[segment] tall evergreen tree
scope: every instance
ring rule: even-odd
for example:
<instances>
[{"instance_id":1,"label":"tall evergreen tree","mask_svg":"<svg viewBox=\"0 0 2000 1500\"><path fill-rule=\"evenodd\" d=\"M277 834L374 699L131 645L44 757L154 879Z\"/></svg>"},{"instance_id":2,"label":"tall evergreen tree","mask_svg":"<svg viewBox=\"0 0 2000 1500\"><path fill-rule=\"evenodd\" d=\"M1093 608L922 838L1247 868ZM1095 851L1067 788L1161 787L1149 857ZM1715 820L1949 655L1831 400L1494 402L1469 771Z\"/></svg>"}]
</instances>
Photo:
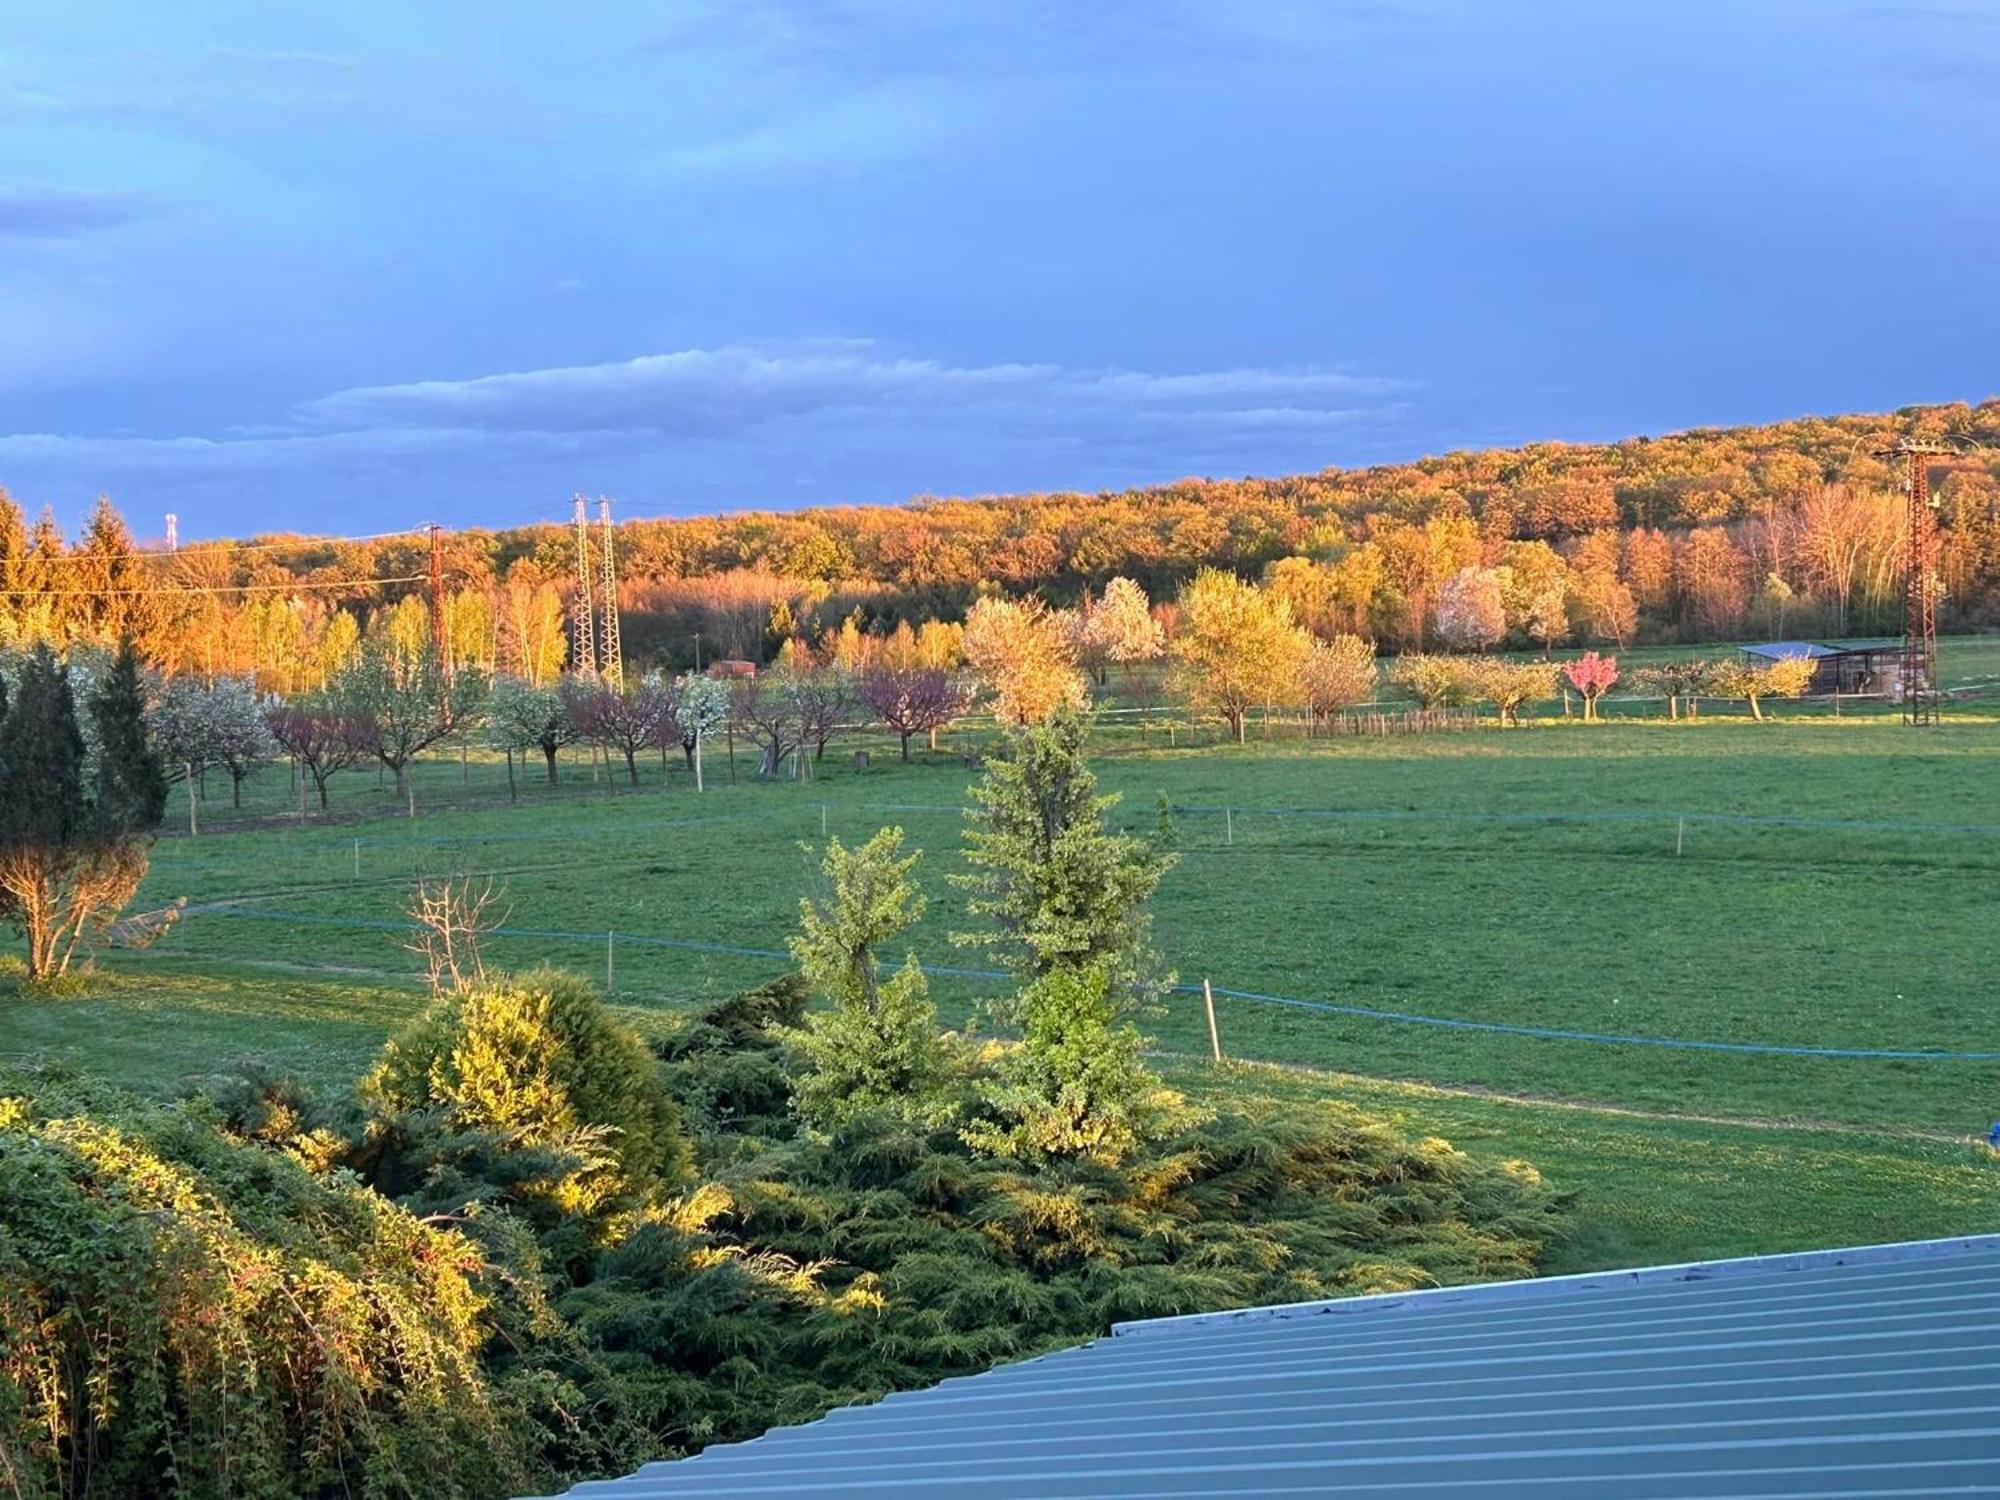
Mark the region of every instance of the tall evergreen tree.
<instances>
[{"instance_id":1,"label":"tall evergreen tree","mask_svg":"<svg viewBox=\"0 0 2000 1500\"><path fill-rule=\"evenodd\" d=\"M955 943L985 947L1030 984L1055 973L1097 968L1113 990L1132 990L1153 968L1144 904L1174 861L1140 838L1112 833L1104 826L1104 814L1120 799L1100 795L1084 754L1084 723L1078 715L1065 711L1042 723L1012 730L1005 754L991 763L983 781L973 789L965 836L965 857L974 873L952 878L970 893L968 912L993 921L988 931L954 934Z\"/></svg>"},{"instance_id":2,"label":"tall evergreen tree","mask_svg":"<svg viewBox=\"0 0 2000 1500\"><path fill-rule=\"evenodd\" d=\"M67 846L86 832L89 811L85 786L85 743L77 721L68 672L46 644L39 644L25 658L5 720L0 722L0 843Z\"/></svg>"},{"instance_id":3,"label":"tall evergreen tree","mask_svg":"<svg viewBox=\"0 0 2000 1500\"><path fill-rule=\"evenodd\" d=\"M100 825L86 774L86 748L67 671L45 643L37 645L25 663L0 730L0 911L21 928L27 940L29 973L36 981L63 975L87 935L105 936L133 896L147 868L145 837L132 828ZM147 791L128 766L120 774L121 817L142 811ZM115 695L106 717L117 741L127 743L130 733Z\"/></svg>"},{"instance_id":4,"label":"tall evergreen tree","mask_svg":"<svg viewBox=\"0 0 2000 1500\"><path fill-rule=\"evenodd\" d=\"M162 821L167 797L167 785L160 754L149 741L137 653L129 637L122 639L110 668L91 695L88 707L94 724L98 758L95 786L95 825L100 832L112 836L150 833Z\"/></svg>"},{"instance_id":5,"label":"tall evergreen tree","mask_svg":"<svg viewBox=\"0 0 2000 1500\"><path fill-rule=\"evenodd\" d=\"M150 622L152 600L146 589L145 569L126 523L107 497L99 497L72 555L77 560L69 569L68 587L78 591L75 613L79 630L106 642L122 636L142 634Z\"/></svg>"}]
</instances>

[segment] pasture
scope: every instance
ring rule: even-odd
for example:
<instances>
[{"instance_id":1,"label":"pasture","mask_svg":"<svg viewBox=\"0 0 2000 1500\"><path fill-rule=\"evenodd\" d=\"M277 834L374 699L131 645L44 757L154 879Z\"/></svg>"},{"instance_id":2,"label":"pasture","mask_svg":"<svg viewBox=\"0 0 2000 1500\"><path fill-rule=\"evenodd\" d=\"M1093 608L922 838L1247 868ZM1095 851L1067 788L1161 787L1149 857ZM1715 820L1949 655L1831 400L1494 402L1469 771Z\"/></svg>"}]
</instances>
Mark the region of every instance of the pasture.
<instances>
[{"instance_id":1,"label":"pasture","mask_svg":"<svg viewBox=\"0 0 2000 1500\"><path fill-rule=\"evenodd\" d=\"M1183 985L1147 1023L1166 1071L1189 1091L1333 1092L1470 1148L1526 1158L1582 1197L1558 1269L2000 1228L2000 1163L1977 1140L2000 1111L2000 1059L1906 1055L2000 1053L1990 1005L2000 921L2000 724L1962 711L1942 732L1917 734L1882 716L1561 724L1389 740L1271 738L1241 747L1139 748L1128 730L1111 733L1097 768L1124 826L1157 834L1164 804L1181 859L1155 901L1155 943ZM824 833L855 843L890 822L906 828L931 905L913 940L948 1022L976 1016L991 961L950 941L963 905L951 884L969 768L952 752L901 765L877 742L867 771L837 741L816 780L758 785L714 755L700 796L678 761L645 765L640 788L567 760L559 787L517 771L515 803L498 761L444 756L421 767L416 821L381 815L396 799L360 770L337 777L335 816L298 825L283 767L248 787L243 827L160 841L141 905L188 897L189 915L152 951L114 954L64 999L0 995L0 1055L58 1057L127 1082L159 1087L252 1052L328 1086L350 1081L390 1030L422 1005L401 911L414 878L475 872L506 885L509 916L488 957L506 966L549 960L595 975L642 1030L670 1028L684 1009L776 973ZM1229 1068L1209 1067L1200 980L1212 980Z\"/></svg>"}]
</instances>

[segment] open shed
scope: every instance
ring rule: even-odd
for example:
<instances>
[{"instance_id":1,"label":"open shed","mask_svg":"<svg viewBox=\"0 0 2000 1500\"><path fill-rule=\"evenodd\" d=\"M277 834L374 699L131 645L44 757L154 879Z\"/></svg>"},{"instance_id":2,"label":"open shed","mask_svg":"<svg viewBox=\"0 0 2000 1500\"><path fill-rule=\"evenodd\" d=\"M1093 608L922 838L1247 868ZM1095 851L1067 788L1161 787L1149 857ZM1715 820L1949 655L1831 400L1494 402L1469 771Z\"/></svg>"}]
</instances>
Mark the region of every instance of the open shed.
<instances>
[{"instance_id":1,"label":"open shed","mask_svg":"<svg viewBox=\"0 0 2000 1500\"><path fill-rule=\"evenodd\" d=\"M1740 652L1747 661L1768 664L1783 660L1804 658L1814 662L1814 673L1808 691L1819 694L1889 692L1899 677L1904 654L1902 642L1893 640L1847 642L1836 645L1800 640L1745 645Z\"/></svg>"}]
</instances>

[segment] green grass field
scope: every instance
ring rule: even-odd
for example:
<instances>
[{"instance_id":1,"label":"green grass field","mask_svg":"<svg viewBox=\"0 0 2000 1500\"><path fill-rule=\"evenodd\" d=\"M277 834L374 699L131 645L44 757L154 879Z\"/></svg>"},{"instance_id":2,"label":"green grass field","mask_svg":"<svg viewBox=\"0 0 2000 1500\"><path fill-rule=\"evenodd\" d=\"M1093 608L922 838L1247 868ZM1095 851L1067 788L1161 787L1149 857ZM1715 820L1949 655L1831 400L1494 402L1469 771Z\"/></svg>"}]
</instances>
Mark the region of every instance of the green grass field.
<instances>
[{"instance_id":1,"label":"green grass field","mask_svg":"<svg viewBox=\"0 0 2000 1500\"><path fill-rule=\"evenodd\" d=\"M1474 1149L1527 1158L1579 1196L1576 1236L1555 1257L1559 1269L2000 1228L2000 1161L1976 1142L2000 1111L2000 1061L1811 1055L1829 1049L2000 1053L1991 1004L2000 910L2000 724L1967 711L1933 734L1879 716L1539 725L1425 737L1140 751L1121 729L1098 767L1126 825L1151 832L1168 801L1183 856L1156 900L1156 943L1183 981L1272 998L1218 998L1225 1049L1274 1067L1210 1069L1199 994L1178 993L1148 1025L1168 1070L1188 1088L1338 1094ZM152 951L110 955L72 998L0 997L0 1055L60 1057L129 1082L163 1087L249 1052L331 1085L353 1078L387 1032L421 1005L400 911L413 877L483 871L506 883L511 914L492 956L508 966L550 959L603 977L610 937L613 998L639 1027L775 973L824 830L851 841L896 822L929 854L919 872L933 904L913 943L927 965L978 970L985 958L948 941L962 908L950 885L969 769L953 754L898 766L878 743L866 772L837 744L816 781L733 785L718 754L704 795L654 761L639 790L570 762L559 789L523 774L514 805L498 762L443 758L421 770L418 820L381 816L396 800L370 773L344 773L333 820L287 824L294 801L281 768L249 788L245 812L263 826L161 841L142 903L189 897L189 916ZM947 1018L962 1020L993 986L975 975L937 972L933 985ZM1804 1051L1803 1055L1515 1034L1488 1026Z\"/></svg>"}]
</instances>

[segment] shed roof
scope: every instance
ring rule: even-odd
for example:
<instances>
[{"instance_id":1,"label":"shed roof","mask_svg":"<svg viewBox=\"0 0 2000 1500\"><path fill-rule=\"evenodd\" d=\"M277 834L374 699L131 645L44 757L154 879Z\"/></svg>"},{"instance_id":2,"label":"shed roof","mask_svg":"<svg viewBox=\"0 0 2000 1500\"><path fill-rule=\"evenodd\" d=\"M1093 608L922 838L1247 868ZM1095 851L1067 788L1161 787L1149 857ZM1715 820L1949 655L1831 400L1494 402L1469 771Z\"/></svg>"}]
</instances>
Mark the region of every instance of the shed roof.
<instances>
[{"instance_id":1,"label":"shed roof","mask_svg":"<svg viewBox=\"0 0 2000 1500\"><path fill-rule=\"evenodd\" d=\"M2000 1485L2000 1235L1380 1295L1119 1325L1108 1339L881 1401L569 1492L609 1500L806 1496L1103 1497L1337 1495L1421 1500L1451 1496L1792 1497L1908 1494Z\"/></svg>"},{"instance_id":2,"label":"shed roof","mask_svg":"<svg viewBox=\"0 0 2000 1500\"><path fill-rule=\"evenodd\" d=\"M1821 658L1842 655L1841 651L1818 643L1805 641L1783 641L1746 645L1740 648L1745 654L1772 659Z\"/></svg>"}]
</instances>

